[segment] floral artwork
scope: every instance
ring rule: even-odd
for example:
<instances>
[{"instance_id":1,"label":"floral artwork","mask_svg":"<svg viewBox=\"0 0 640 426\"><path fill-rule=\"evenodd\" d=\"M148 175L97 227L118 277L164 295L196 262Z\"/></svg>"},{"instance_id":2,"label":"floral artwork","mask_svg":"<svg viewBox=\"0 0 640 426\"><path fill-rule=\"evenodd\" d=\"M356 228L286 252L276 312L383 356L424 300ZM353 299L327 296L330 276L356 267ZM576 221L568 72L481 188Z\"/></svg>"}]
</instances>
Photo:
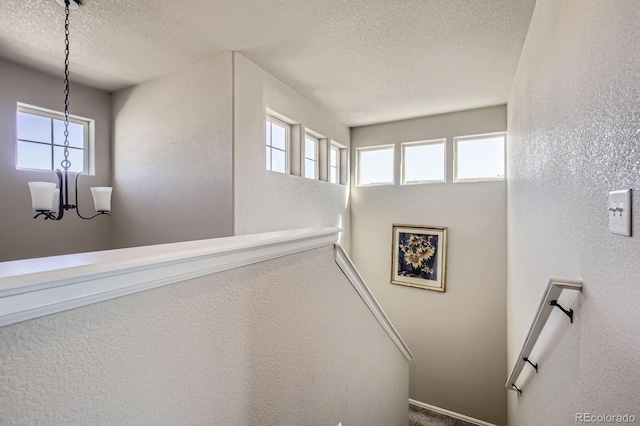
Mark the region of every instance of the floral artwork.
<instances>
[{"instance_id":1,"label":"floral artwork","mask_svg":"<svg viewBox=\"0 0 640 426\"><path fill-rule=\"evenodd\" d=\"M437 249L438 235L423 235L407 233L400 233L399 236L398 270L400 275L405 276L418 278L433 279L437 276L437 264L435 261L437 258Z\"/></svg>"},{"instance_id":2,"label":"floral artwork","mask_svg":"<svg viewBox=\"0 0 640 426\"><path fill-rule=\"evenodd\" d=\"M446 228L434 228L394 225L393 229L394 247L393 260L392 283L430 289L444 292L444 273L445 267L444 263L446 244Z\"/></svg>"}]
</instances>

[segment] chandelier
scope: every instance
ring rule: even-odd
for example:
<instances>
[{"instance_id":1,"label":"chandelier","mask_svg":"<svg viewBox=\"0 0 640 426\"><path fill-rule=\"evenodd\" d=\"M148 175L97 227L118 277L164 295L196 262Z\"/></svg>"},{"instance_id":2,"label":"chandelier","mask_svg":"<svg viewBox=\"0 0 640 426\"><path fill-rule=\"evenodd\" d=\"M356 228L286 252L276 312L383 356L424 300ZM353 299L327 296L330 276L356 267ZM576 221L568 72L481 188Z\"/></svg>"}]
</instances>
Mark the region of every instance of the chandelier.
<instances>
[{"instance_id":1,"label":"chandelier","mask_svg":"<svg viewBox=\"0 0 640 426\"><path fill-rule=\"evenodd\" d=\"M80 218L88 220L100 215L109 215L111 208L111 201L112 187L91 187L96 214L86 218L80 214L78 206L78 182L79 172L75 177L75 204L71 204L69 196L69 169L71 165L69 158L69 86L69 13L70 9L79 9L82 0L55 0L65 7L65 19L64 26L65 38L64 91L64 158L59 165L63 168L55 171L59 183L47 182L29 182L33 209L36 213L35 218L42 216L46 220L62 220L65 210L74 210Z\"/></svg>"}]
</instances>

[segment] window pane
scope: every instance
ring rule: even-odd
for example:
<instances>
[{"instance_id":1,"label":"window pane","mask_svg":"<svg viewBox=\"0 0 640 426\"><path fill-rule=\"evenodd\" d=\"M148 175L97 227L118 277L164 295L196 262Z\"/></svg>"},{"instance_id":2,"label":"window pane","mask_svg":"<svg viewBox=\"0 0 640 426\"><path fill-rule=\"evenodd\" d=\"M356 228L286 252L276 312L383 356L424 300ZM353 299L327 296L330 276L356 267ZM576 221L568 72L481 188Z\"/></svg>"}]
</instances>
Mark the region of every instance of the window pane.
<instances>
[{"instance_id":1,"label":"window pane","mask_svg":"<svg viewBox=\"0 0 640 426\"><path fill-rule=\"evenodd\" d=\"M272 161L272 171L274 171L282 173L286 173L286 156L285 152L277 149L271 149Z\"/></svg>"},{"instance_id":2,"label":"window pane","mask_svg":"<svg viewBox=\"0 0 640 426\"><path fill-rule=\"evenodd\" d=\"M278 148L282 150L286 150L286 132L285 128L275 123L271 123L271 142L272 146Z\"/></svg>"},{"instance_id":3,"label":"window pane","mask_svg":"<svg viewBox=\"0 0 640 426\"><path fill-rule=\"evenodd\" d=\"M338 163L338 153L339 151L334 147L331 148L330 159L330 164L332 167L336 167Z\"/></svg>"},{"instance_id":4,"label":"window pane","mask_svg":"<svg viewBox=\"0 0 640 426\"><path fill-rule=\"evenodd\" d=\"M339 169L336 167L331 167L330 174L330 183L339 183L339 179L338 175Z\"/></svg>"},{"instance_id":5,"label":"window pane","mask_svg":"<svg viewBox=\"0 0 640 426\"><path fill-rule=\"evenodd\" d=\"M308 178L315 179L315 164L316 164L314 160L306 159L305 160L305 177Z\"/></svg>"},{"instance_id":6,"label":"window pane","mask_svg":"<svg viewBox=\"0 0 640 426\"><path fill-rule=\"evenodd\" d=\"M268 145L266 148L266 170L271 170L271 155L272 147L271 149Z\"/></svg>"},{"instance_id":7,"label":"window pane","mask_svg":"<svg viewBox=\"0 0 640 426\"><path fill-rule=\"evenodd\" d=\"M29 169L34 169L51 170L51 145L45 145L41 144L18 141L18 154L17 167Z\"/></svg>"},{"instance_id":8,"label":"window pane","mask_svg":"<svg viewBox=\"0 0 640 426\"><path fill-rule=\"evenodd\" d=\"M436 144L414 145L405 145L403 150L404 178L404 182L441 181L445 181L445 166L444 162L445 154L445 148L444 143L434 143Z\"/></svg>"},{"instance_id":9,"label":"window pane","mask_svg":"<svg viewBox=\"0 0 640 426\"><path fill-rule=\"evenodd\" d=\"M267 121L266 122L266 145L271 145L271 122Z\"/></svg>"},{"instance_id":10,"label":"window pane","mask_svg":"<svg viewBox=\"0 0 640 426\"><path fill-rule=\"evenodd\" d=\"M365 150L359 151L360 183L363 185L385 183L393 183L394 164L393 163L393 147L376 150Z\"/></svg>"},{"instance_id":11,"label":"window pane","mask_svg":"<svg viewBox=\"0 0 640 426\"><path fill-rule=\"evenodd\" d=\"M316 158L316 141L308 138L305 138L305 157L309 159L315 160Z\"/></svg>"},{"instance_id":12,"label":"window pane","mask_svg":"<svg viewBox=\"0 0 640 426\"><path fill-rule=\"evenodd\" d=\"M504 178L505 174L504 165L504 135L487 137L470 140L463 140L457 141L457 179Z\"/></svg>"},{"instance_id":13,"label":"window pane","mask_svg":"<svg viewBox=\"0 0 640 426\"><path fill-rule=\"evenodd\" d=\"M17 115L18 120L17 139L42 142L51 143L51 118L43 117L22 112L18 112Z\"/></svg>"},{"instance_id":14,"label":"window pane","mask_svg":"<svg viewBox=\"0 0 640 426\"><path fill-rule=\"evenodd\" d=\"M71 162L71 166L69 169L70 172L78 173L82 173L84 170L84 151L80 149L69 148L69 161ZM54 149L54 169L58 169L63 170L61 163L64 158L64 148L55 146Z\"/></svg>"},{"instance_id":15,"label":"window pane","mask_svg":"<svg viewBox=\"0 0 640 426\"><path fill-rule=\"evenodd\" d=\"M69 123L69 139L70 146L80 148L85 148L84 143L84 126L80 124L76 123ZM54 124L54 144L64 145L64 122L59 120L53 120Z\"/></svg>"}]
</instances>

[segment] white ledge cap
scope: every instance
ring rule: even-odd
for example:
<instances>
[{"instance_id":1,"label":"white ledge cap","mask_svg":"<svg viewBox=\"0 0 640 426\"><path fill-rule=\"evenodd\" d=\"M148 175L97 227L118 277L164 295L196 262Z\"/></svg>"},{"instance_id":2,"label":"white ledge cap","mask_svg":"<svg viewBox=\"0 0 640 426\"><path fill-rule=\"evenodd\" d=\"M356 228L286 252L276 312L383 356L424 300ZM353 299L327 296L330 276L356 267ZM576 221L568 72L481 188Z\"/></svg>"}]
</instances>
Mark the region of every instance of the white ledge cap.
<instances>
[{"instance_id":1,"label":"white ledge cap","mask_svg":"<svg viewBox=\"0 0 640 426\"><path fill-rule=\"evenodd\" d=\"M156 267L160 264L170 264L196 260L200 258L213 257L219 258L233 253L249 251L307 240L316 240L322 237L329 237L334 242L342 228L307 228L201 240L129 248L54 256L4 262L0 262L0 297L36 289L44 285L49 287L60 281L66 283L105 273L113 275L134 269L138 270Z\"/></svg>"}]
</instances>

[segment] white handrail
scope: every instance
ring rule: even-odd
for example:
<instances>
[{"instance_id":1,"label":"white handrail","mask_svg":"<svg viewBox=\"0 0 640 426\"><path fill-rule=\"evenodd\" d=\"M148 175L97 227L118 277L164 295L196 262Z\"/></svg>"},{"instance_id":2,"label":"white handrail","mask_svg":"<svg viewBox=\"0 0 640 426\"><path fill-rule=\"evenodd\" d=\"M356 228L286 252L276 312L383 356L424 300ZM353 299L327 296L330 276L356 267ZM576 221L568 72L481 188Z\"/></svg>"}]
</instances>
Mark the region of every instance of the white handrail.
<instances>
[{"instance_id":1,"label":"white handrail","mask_svg":"<svg viewBox=\"0 0 640 426\"><path fill-rule=\"evenodd\" d=\"M340 244L335 244L335 256L336 262L362 299L369 308L382 327L404 356L408 362L411 360L413 355L387 316L351 260Z\"/></svg>"},{"instance_id":2,"label":"white handrail","mask_svg":"<svg viewBox=\"0 0 640 426\"><path fill-rule=\"evenodd\" d=\"M582 290L582 280L553 277L550 277L547 283L544 297L541 301L536 313L535 318L530 328L521 351L513 368L505 387L510 390L516 390L521 394L521 390L516 387L516 382L530 355L551 313L554 308L559 297L563 290ZM570 314L574 313L571 309Z\"/></svg>"}]
</instances>

